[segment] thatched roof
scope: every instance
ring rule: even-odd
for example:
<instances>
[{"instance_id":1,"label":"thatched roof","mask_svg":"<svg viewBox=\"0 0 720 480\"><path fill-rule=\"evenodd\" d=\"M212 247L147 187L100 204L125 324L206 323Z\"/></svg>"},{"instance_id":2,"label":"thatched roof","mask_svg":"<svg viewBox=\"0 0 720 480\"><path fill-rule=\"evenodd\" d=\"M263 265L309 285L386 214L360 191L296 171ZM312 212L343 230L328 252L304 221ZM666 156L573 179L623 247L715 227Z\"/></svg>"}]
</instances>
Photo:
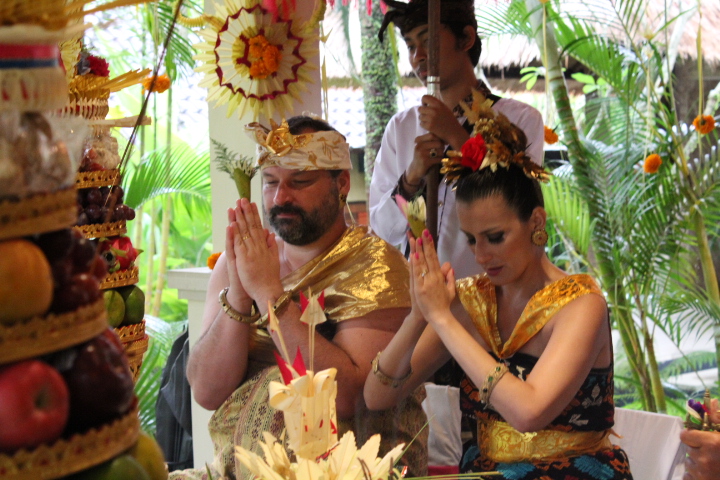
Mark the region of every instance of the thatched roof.
<instances>
[{"instance_id":1,"label":"thatched roof","mask_svg":"<svg viewBox=\"0 0 720 480\"><path fill-rule=\"evenodd\" d=\"M502 70L539 64L540 56L537 46L523 37L482 35L482 22L481 25L481 37L483 37L483 50L479 64L487 71L492 68ZM643 19L645 24L640 33L652 35L663 23L665 3L668 3L668 17L672 18L681 11L685 11L688 18L683 27L679 51L680 58L693 60L697 58L696 41L699 17L696 9L698 0L646 0L647 7ZM348 48L343 34L342 17L339 11L331 10L326 17L326 31L331 33L325 52L327 65L327 73L330 78L346 78L351 76L352 68L349 64L347 53ZM702 4L702 35L703 57L707 63L720 67L720 44L717 40L720 36L720 0L704 0ZM597 31L609 30L608 21L602 21L603 17L608 18L612 14L608 9L616 0L563 0L563 8L567 11L572 11L582 18L597 18ZM350 27L351 49L359 70L361 57L359 16L350 14ZM398 46L400 59L399 66L401 74L405 76L412 74L403 42L399 39ZM494 8L501 7L506 0L474 0L478 11L487 6ZM672 25L668 31L673 32Z\"/></svg>"},{"instance_id":2,"label":"thatched roof","mask_svg":"<svg viewBox=\"0 0 720 480\"><path fill-rule=\"evenodd\" d=\"M683 11L687 21L683 26L678 52L680 59L697 59L697 50L696 41L700 17L698 13L696 0L676 0L669 2L665 0L648 0L642 19L643 24L640 30L640 36L651 36L660 30L667 18L673 18ZM481 58L481 66L503 69L513 67L523 67L540 61L539 49L524 37L514 37L506 35L484 38L483 52ZM717 40L720 35L720 1L702 1L702 56L708 64L720 65L720 44ZM562 3L566 12L573 12L574 16L596 19L597 32L614 30L606 19L614 17L611 0L569 0ZM476 9L497 8L499 0L476 0ZM675 28L671 25L667 31L670 35ZM667 7L667 17L663 11ZM623 38L621 34L616 38Z\"/></svg>"}]
</instances>

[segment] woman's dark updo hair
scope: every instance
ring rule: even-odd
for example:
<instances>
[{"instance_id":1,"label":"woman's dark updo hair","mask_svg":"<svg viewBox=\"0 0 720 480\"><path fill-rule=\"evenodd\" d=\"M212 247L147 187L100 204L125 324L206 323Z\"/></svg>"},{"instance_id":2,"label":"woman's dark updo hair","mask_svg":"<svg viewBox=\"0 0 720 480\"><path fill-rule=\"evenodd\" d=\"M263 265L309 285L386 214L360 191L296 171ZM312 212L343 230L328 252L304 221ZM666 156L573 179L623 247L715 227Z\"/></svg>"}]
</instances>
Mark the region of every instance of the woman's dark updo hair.
<instances>
[{"instance_id":1,"label":"woman's dark updo hair","mask_svg":"<svg viewBox=\"0 0 720 480\"><path fill-rule=\"evenodd\" d=\"M539 182L526 176L522 168L516 164L511 163L507 169L500 166L493 172L489 167L461 176L456 185L456 201L464 203L469 205L476 200L488 198L495 195L501 195L507 203L517 214L519 219L524 222L528 221L534 209L539 206L544 208L544 201Z\"/></svg>"}]
</instances>

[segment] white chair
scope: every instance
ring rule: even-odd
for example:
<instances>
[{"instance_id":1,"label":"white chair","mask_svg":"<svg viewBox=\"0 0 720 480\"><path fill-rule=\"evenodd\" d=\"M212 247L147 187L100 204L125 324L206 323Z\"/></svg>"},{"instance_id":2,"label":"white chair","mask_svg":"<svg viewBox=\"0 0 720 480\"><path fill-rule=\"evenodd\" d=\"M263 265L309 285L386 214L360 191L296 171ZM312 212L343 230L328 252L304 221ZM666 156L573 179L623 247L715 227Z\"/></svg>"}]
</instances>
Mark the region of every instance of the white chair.
<instances>
[{"instance_id":1,"label":"white chair","mask_svg":"<svg viewBox=\"0 0 720 480\"><path fill-rule=\"evenodd\" d=\"M684 429L682 420L678 417L622 408L616 408L615 413L615 424L614 431L623 438L610 437L612 442L622 447L628 455L634 480L672 480L682 478L684 468L682 464L685 457L686 449L685 445L680 442L680 432Z\"/></svg>"}]
</instances>

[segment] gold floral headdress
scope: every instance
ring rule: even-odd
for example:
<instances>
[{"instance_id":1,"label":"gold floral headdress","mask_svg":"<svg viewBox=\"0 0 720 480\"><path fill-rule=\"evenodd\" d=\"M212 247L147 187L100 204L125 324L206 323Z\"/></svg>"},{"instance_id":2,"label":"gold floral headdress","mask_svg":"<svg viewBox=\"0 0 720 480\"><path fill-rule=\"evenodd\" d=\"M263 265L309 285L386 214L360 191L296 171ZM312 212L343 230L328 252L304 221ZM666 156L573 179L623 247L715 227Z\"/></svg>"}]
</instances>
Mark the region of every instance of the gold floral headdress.
<instances>
[{"instance_id":1,"label":"gold floral headdress","mask_svg":"<svg viewBox=\"0 0 720 480\"><path fill-rule=\"evenodd\" d=\"M279 126L272 119L270 129L256 122L250 123L245 127L250 136L258 145L258 156L257 163L259 168L265 168L273 166L297 170L347 170L352 169L350 157L349 146L344 137L336 131L323 131L294 135L290 131L287 123L284 119Z\"/></svg>"},{"instance_id":2,"label":"gold floral headdress","mask_svg":"<svg viewBox=\"0 0 720 480\"><path fill-rule=\"evenodd\" d=\"M460 152L449 150L447 158L443 159L441 171L445 176L445 182L454 182L469 171L474 172L488 167L494 172L500 166L507 169L512 162L522 168L526 176L542 182L547 181L550 173L532 161L526 152L526 140L520 129L508 120L506 116L493 110L491 101L486 98L481 92L473 89L473 102L471 108L461 101L460 103L470 123L474 125L472 136L463 146Z\"/></svg>"}]
</instances>

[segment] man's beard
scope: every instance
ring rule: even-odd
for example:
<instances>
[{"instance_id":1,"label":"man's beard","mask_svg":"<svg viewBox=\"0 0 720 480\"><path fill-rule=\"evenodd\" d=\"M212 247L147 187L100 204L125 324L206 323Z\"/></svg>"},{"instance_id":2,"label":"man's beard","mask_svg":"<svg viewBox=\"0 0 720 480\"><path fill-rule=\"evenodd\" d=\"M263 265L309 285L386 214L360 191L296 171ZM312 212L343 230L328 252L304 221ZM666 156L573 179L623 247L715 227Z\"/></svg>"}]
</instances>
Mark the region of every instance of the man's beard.
<instances>
[{"instance_id":1,"label":"man's beard","mask_svg":"<svg viewBox=\"0 0 720 480\"><path fill-rule=\"evenodd\" d=\"M292 205L280 205L272 207L269 211L269 223L279 237L289 244L299 246L307 245L316 241L334 224L337 219L340 207L337 193L331 191L320 207L308 212L299 207ZM278 215L286 213L296 214L296 218L278 218Z\"/></svg>"}]
</instances>

